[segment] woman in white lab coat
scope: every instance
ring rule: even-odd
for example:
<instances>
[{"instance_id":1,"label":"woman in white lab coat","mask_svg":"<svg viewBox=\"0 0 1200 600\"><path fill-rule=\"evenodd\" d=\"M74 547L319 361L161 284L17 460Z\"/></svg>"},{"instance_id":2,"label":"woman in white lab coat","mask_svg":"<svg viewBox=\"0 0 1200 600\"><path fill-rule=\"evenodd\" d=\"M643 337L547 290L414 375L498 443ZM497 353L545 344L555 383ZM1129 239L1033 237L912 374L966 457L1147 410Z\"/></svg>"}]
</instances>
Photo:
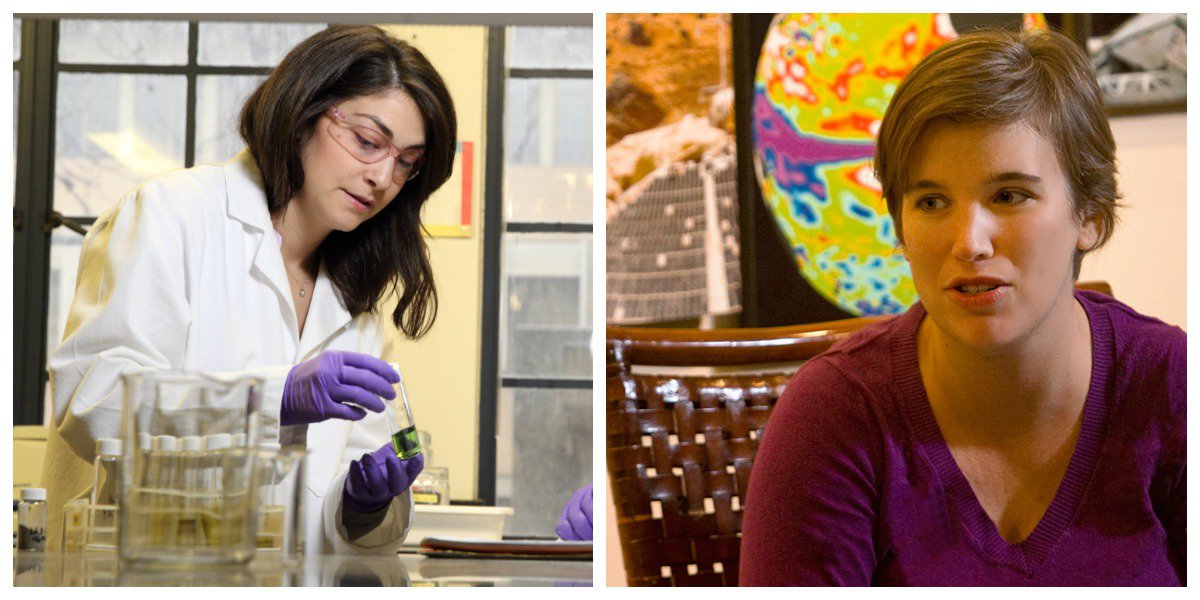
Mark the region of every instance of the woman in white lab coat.
<instances>
[{"instance_id":1,"label":"woman in white lab coat","mask_svg":"<svg viewBox=\"0 0 1200 600\"><path fill-rule=\"evenodd\" d=\"M380 360L388 326L415 340L429 330L437 311L436 291L420 221L422 204L450 176L457 139L454 106L442 79L419 51L375 27L330 27L299 44L248 99L241 112L240 133L249 147L224 166L201 166L156 177L133 190L99 218L83 242L77 288L62 341L49 360L54 411L44 472L48 490L50 548L58 547L63 502L88 494L96 438L119 438L122 373L141 368L253 374L264 379L263 440L308 447L305 529L311 547L327 553L395 553L408 529L412 504L407 488L422 468L420 457L401 462L390 449L390 426L379 411L398 376ZM375 310L376 304L394 290L399 299L392 315Z\"/></svg>"}]
</instances>

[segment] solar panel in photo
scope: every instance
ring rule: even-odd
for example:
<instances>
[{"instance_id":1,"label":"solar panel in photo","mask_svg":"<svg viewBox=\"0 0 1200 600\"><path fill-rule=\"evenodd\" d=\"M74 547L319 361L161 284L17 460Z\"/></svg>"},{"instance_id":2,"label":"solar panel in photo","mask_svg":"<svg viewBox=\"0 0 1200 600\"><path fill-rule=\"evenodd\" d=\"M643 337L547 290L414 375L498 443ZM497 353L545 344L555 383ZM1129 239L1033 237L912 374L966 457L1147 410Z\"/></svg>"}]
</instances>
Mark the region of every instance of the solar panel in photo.
<instances>
[{"instance_id":1,"label":"solar panel in photo","mask_svg":"<svg viewBox=\"0 0 1200 600\"><path fill-rule=\"evenodd\" d=\"M650 180L631 198L622 198L626 205L607 224L606 280L607 321L616 324L636 324L695 318L705 314L724 314L740 310L740 281L736 191L736 166L732 153L728 152L700 162L673 163L648 176ZM714 240L715 259L706 256L706 244ZM718 274L710 281L709 268L717 269ZM711 196L706 196L706 181L712 189ZM715 215L715 224L709 225L709 214ZM719 301L709 302L713 294L719 294Z\"/></svg>"}]
</instances>

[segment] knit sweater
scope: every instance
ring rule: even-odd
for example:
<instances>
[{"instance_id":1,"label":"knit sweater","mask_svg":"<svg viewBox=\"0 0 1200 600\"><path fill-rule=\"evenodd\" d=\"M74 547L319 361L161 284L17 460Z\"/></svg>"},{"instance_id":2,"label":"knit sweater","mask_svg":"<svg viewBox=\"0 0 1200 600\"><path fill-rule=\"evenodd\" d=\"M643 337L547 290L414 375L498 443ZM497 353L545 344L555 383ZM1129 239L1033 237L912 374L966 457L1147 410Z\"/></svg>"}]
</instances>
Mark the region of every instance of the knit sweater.
<instances>
[{"instance_id":1,"label":"knit sweater","mask_svg":"<svg viewBox=\"0 0 1200 600\"><path fill-rule=\"evenodd\" d=\"M1004 540L976 497L943 438L925 392L918 364L916 333L926 313L919 302L902 316L860 331L799 369L780 399L762 437L745 502L740 569L741 585L1186 585L1186 334L1097 292L1075 292L1088 317L1093 340L1092 375L1077 443L1060 487L1039 523L1024 541L1014 544Z\"/></svg>"}]
</instances>

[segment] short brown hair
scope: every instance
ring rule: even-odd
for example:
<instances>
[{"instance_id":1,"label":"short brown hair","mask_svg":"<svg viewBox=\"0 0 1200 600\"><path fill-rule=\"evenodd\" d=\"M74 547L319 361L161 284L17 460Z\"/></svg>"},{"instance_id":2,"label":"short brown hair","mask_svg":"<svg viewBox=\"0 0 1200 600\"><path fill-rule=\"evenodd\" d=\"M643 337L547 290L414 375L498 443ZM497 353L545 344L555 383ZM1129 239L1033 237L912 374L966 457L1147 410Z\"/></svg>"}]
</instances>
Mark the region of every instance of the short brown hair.
<instances>
[{"instance_id":1,"label":"short brown hair","mask_svg":"<svg viewBox=\"0 0 1200 600\"><path fill-rule=\"evenodd\" d=\"M1107 242L1115 226L1117 202L1115 144L1095 75L1083 50L1068 38L1052 31L1013 32L989 29L969 33L942 46L923 59L901 82L884 115L877 139L874 168L899 240L903 245L901 215L902 197L907 188L912 149L931 122L1011 124L1025 120L1052 144L1065 174L1078 220L1100 216L1099 238L1091 250L1075 252L1074 271L1077 278L1082 256Z\"/></svg>"},{"instance_id":2,"label":"short brown hair","mask_svg":"<svg viewBox=\"0 0 1200 600\"><path fill-rule=\"evenodd\" d=\"M392 318L395 325L413 339L429 331L437 312L437 296L420 218L421 208L432 193L447 181L452 172L457 143L456 113L450 93L437 71L420 51L376 26L332 26L297 44L247 100L240 115L239 130L262 174L269 210L273 215L284 209L305 181L300 154L313 133L317 120L329 107L349 98L397 90L403 91L417 106L425 124L425 150L419 173L402 187L395 199L380 213L360 225L354 232L331 232L317 250L352 317L372 310L390 286L400 297Z\"/></svg>"}]
</instances>

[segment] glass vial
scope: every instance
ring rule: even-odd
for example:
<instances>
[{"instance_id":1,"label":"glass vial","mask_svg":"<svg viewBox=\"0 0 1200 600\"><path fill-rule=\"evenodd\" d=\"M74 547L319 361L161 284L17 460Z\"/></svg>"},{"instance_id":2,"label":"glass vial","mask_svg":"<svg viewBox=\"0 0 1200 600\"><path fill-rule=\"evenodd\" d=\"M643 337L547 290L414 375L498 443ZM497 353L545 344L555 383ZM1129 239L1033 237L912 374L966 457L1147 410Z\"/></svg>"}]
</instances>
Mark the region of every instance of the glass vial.
<instances>
[{"instance_id":1,"label":"glass vial","mask_svg":"<svg viewBox=\"0 0 1200 600\"><path fill-rule=\"evenodd\" d=\"M411 459L421 452L418 434L407 397L403 376L397 363L388 363L400 377L400 381L393 386L396 391L396 398L392 400L384 400L386 409L393 424L394 432L392 436L393 447L398 457L402 459Z\"/></svg>"},{"instance_id":2,"label":"glass vial","mask_svg":"<svg viewBox=\"0 0 1200 600\"><path fill-rule=\"evenodd\" d=\"M101 438L96 441L96 456L93 467L93 485L89 509L91 513L87 530L87 549L92 550L114 550L117 544L118 496L119 477L122 460L122 443L120 439Z\"/></svg>"},{"instance_id":3,"label":"glass vial","mask_svg":"<svg viewBox=\"0 0 1200 600\"><path fill-rule=\"evenodd\" d=\"M151 503L150 536L154 545L174 546L178 519L182 503L181 498L172 487L175 482L178 458L178 438L168 435L161 435L152 437L150 457L147 468L147 479L150 483L149 487L153 490L153 499Z\"/></svg>"},{"instance_id":4,"label":"glass vial","mask_svg":"<svg viewBox=\"0 0 1200 600\"><path fill-rule=\"evenodd\" d=\"M273 552L282 550L285 531L284 520L286 508L280 496L282 491L276 488L282 483L281 476L277 467L282 449L280 443L267 443L260 444L257 460L258 477L256 545L259 551Z\"/></svg>"},{"instance_id":5,"label":"glass vial","mask_svg":"<svg viewBox=\"0 0 1200 600\"><path fill-rule=\"evenodd\" d=\"M17 549L23 551L45 551L46 510L46 490L42 488L23 488L20 493L20 499L18 507L18 544Z\"/></svg>"},{"instance_id":6,"label":"glass vial","mask_svg":"<svg viewBox=\"0 0 1200 600\"><path fill-rule=\"evenodd\" d=\"M202 450L202 439L198 436L185 436L181 438L182 453L179 458L178 469L175 474L177 482L171 487L182 492L183 506L178 518L175 542L182 547L203 547L205 538L200 516L203 509L204 480L204 470Z\"/></svg>"},{"instance_id":7,"label":"glass vial","mask_svg":"<svg viewBox=\"0 0 1200 600\"><path fill-rule=\"evenodd\" d=\"M207 436L202 439L201 478L204 491L200 513L200 523L202 531L197 531L197 538L203 540L203 545L210 548L220 548L224 541L223 536L225 527L224 518L226 512L226 500L224 492L224 471L223 458L232 444L232 435L222 433Z\"/></svg>"}]
</instances>

